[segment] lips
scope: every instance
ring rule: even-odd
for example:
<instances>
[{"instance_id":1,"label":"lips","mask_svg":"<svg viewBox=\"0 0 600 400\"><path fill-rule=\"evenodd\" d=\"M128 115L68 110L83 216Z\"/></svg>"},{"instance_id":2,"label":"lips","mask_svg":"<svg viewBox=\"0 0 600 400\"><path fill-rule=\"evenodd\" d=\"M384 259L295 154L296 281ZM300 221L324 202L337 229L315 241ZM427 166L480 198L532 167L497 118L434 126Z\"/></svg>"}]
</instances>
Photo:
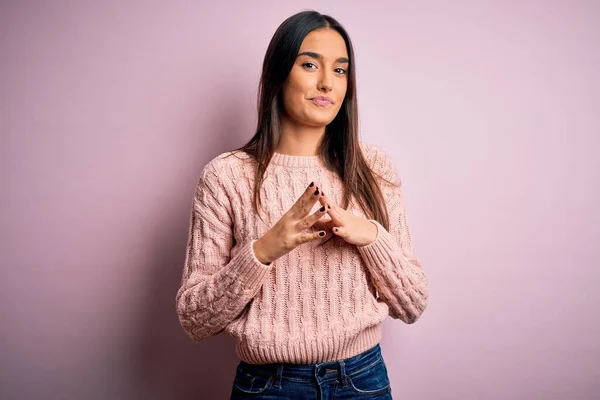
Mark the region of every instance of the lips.
<instances>
[{"instance_id":1,"label":"lips","mask_svg":"<svg viewBox=\"0 0 600 400\"><path fill-rule=\"evenodd\" d=\"M315 104L319 106L329 106L333 104L333 103L331 99L326 97L317 97L310 100Z\"/></svg>"}]
</instances>

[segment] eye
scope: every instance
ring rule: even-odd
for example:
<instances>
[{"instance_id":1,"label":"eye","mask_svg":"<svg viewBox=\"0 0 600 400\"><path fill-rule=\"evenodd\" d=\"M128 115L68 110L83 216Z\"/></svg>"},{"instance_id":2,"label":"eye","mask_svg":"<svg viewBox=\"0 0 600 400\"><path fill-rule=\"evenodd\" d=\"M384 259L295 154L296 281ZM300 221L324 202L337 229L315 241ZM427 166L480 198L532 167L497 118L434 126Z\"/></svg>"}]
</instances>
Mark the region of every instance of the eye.
<instances>
[{"instance_id":1,"label":"eye","mask_svg":"<svg viewBox=\"0 0 600 400\"><path fill-rule=\"evenodd\" d=\"M346 74L347 73L345 69L341 68L336 68L336 72L337 70L341 71L340 73L342 74Z\"/></svg>"},{"instance_id":2,"label":"eye","mask_svg":"<svg viewBox=\"0 0 600 400\"><path fill-rule=\"evenodd\" d=\"M301 65L304 67L306 67L308 65L312 65L316 67L316 65L314 63L310 62L306 62ZM312 69L311 67L310 69Z\"/></svg>"}]
</instances>

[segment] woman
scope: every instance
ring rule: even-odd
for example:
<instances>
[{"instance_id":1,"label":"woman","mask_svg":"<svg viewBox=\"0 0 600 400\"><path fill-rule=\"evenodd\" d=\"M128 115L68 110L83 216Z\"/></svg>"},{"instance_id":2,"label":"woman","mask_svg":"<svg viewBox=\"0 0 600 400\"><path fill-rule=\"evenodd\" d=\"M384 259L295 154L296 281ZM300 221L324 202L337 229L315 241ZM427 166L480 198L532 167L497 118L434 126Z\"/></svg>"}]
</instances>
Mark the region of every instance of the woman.
<instances>
[{"instance_id":1,"label":"woman","mask_svg":"<svg viewBox=\"0 0 600 400\"><path fill-rule=\"evenodd\" d=\"M428 280L413 250L399 179L392 161L379 147L359 142L354 55L350 37L334 18L311 10L291 16L277 29L266 52L259 90L259 111L256 135L243 147L218 156L205 165L195 191L182 282L176 298L180 323L190 337L198 342L224 331L236 338L236 354L240 357L231 394L231 399L266 398L315 399L333 396L337 399L391 398L391 388L380 347L381 324L387 316L413 324L427 307Z\"/></svg>"}]
</instances>

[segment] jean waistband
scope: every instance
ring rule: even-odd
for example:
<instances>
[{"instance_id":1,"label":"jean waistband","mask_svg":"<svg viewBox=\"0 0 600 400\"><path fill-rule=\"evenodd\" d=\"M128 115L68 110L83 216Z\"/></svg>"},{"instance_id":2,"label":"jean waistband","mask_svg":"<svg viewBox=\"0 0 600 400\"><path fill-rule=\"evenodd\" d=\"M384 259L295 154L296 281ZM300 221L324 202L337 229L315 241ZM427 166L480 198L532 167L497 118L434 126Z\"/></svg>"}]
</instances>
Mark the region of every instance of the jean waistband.
<instances>
[{"instance_id":1,"label":"jean waistband","mask_svg":"<svg viewBox=\"0 0 600 400\"><path fill-rule=\"evenodd\" d=\"M288 376L305 380L326 380L330 377L334 377L340 374L345 375L353 375L353 373L360 371L376 362L382 357L380 343L356 356L340 360L335 360L312 364L273 363L265 364L250 364L240 360L239 366L244 370L250 370L264 373L265 375Z\"/></svg>"}]
</instances>

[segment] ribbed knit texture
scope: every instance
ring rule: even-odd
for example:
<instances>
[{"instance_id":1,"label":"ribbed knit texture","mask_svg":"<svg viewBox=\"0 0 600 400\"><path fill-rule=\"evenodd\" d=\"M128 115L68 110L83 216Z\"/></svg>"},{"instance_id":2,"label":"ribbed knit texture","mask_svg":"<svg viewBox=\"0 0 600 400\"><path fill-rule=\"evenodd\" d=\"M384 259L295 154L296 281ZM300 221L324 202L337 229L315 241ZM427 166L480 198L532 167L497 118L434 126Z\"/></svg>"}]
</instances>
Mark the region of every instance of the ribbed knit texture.
<instances>
[{"instance_id":1,"label":"ribbed knit texture","mask_svg":"<svg viewBox=\"0 0 600 400\"><path fill-rule=\"evenodd\" d=\"M240 359L253 364L280 362L307 364L352 357L376 345L381 340L381 324L387 316L409 323L415 322L427 307L428 279L414 251L406 218L404 197L401 188L381 183L390 218L389 233L379 222L371 220L378 228L377 240L365 246L351 245L338 236L321 247L322 239L301 245L268 265L263 264L254 256L253 242L265 234L297 200L312 181L322 189L327 198L341 206L342 182L335 173L327 169L319 156L293 156L275 153L269 164L261 190L261 198L267 209L261 214L264 222L252 211L252 200L255 162L244 152L227 157L225 152L209 162L204 168L196 187L190 219L190 226L181 286L176 295L176 307L181 326L196 343L223 331L236 338L236 353ZM393 163L383 150L371 144L361 143L363 153L374 172L400 185L400 180ZM352 202L347 210L364 218L362 210ZM322 207L317 201L311 213Z\"/></svg>"}]
</instances>

